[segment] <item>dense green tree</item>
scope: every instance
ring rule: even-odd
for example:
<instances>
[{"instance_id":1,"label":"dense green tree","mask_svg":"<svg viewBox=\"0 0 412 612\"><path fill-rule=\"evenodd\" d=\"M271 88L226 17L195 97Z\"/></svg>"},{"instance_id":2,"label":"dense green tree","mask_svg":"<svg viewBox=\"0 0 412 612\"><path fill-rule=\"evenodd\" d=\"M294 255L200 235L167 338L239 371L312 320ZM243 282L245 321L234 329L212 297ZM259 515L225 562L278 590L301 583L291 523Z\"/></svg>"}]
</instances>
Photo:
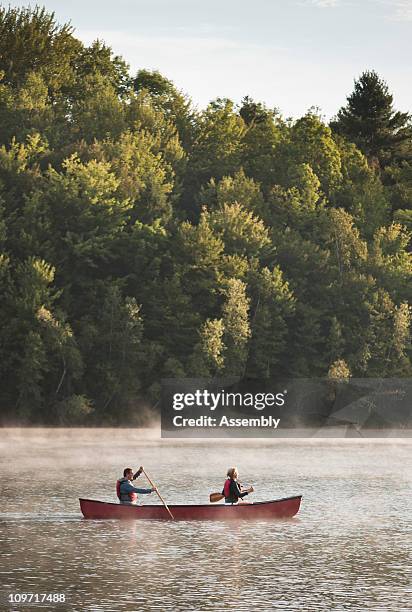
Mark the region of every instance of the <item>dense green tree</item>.
<instances>
[{"instance_id":1,"label":"dense green tree","mask_svg":"<svg viewBox=\"0 0 412 612\"><path fill-rule=\"evenodd\" d=\"M72 64L83 46L73 35L73 27L69 24L60 25L56 22L54 13L48 13L45 9L37 6L33 8L0 8L0 71L4 71L4 79L6 83L14 86L21 85L26 79L28 74L34 72L40 73L50 91L57 91L62 85L72 81L74 76Z\"/></svg>"},{"instance_id":2,"label":"dense green tree","mask_svg":"<svg viewBox=\"0 0 412 612\"><path fill-rule=\"evenodd\" d=\"M71 112L71 121L74 140L84 139L88 142L92 142L95 139L103 139L107 137L119 137L126 127L124 106L119 98L115 89L106 78L106 77L99 73L85 76L82 82L82 94L73 102Z\"/></svg>"},{"instance_id":3,"label":"dense green tree","mask_svg":"<svg viewBox=\"0 0 412 612\"><path fill-rule=\"evenodd\" d=\"M288 284L284 279L280 267L275 267L271 270L267 268L259 269L255 264L251 268L248 278L248 286L251 297L251 336L249 348L246 374L251 377L266 378L284 376L286 372L283 361L287 345L288 333L288 320L290 321L295 305L295 300Z\"/></svg>"},{"instance_id":4,"label":"dense green tree","mask_svg":"<svg viewBox=\"0 0 412 612\"><path fill-rule=\"evenodd\" d=\"M3 376L9 379L9 387L15 399L15 406L19 417L27 419L45 418L54 419L53 412L49 413L44 409L51 408L63 392L70 391L72 381L78 378L81 371L81 357L73 340L70 325L52 314L57 295L51 287L55 272L54 268L42 260L30 256L26 261L17 264L11 272L6 288L6 298L3 306L7 321L7 327L3 329L2 340L4 350L10 353L3 363Z\"/></svg>"},{"instance_id":5,"label":"dense green tree","mask_svg":"<svg viewBox=\"0 0 412 612\"><path fill-rule=\"evenodd\" d=\"M255 181L246 175L242 168L232 176L227 176L218 181L213 178L201 189L199 199L202 205L205 205L209 210L220 209L225 205L240 204L243 208L260 216L265 212L265 201L259 186Z\"/></svg>"},{"instance_id":6,"label":"dense green tree","mask_svg":"<svg viewBox=\"0 0 412 612\"><path fill-rule=\"evenodd\" d=\"M371 245L369 263L371 273L388 292L397 303L405 301L412 302L412 286L411 282L412 274L412 254L408 248L411 240L411 234L398 224L394 223L389 226L380 228L375 234L374 239Z\"/></svg>"},{"instance_id":7,"label":"dense green tree","mask_svg":"<svg viewBox=\"0 0 412 612\"><path fill-rule=\"evenodd\" d=\"M111 138L103 140L85 148L82 157L92 164L96 159L101 163L106 163L118 181L116 193L119 200L129 202L131 222L138 220L144 223L151 224L157 219L167 222L170 218L172 213L171 195L173 188L174 173L172 167L158 152L159 144L156 138L144 130L134 132L126 131L116 139Z\"/></svg>"},{"instance_id":8,"label":"dense green tree","mask_svg":"<svg viewBox=\"0 0 412 612\"><path fill-rule=\"evenodd\" d=\"M0 136L1 143L5 145L14 139L24 141L28 136L40 133L46 135L55 128L55 112L48 103L48 88L41 74L37 72L29 72L19 86L14 88L4 83L0 84L0 117L1 121Z\"/></svg>"},{"instance_id":9,"label":"dense green tree","mask_svg":"<svg viewBox=\"0 0 412 612\"><path fill-rule=\"evenodd\" d=\"M364 339L365 348L360 366L360 373L373 377L386 376L388 377L410 375L412 370L405 353L409 342L409 332L411 320L411 313L407 304L401 304L399 308L395 306L387 292L383 290L378 290L373 295L369 305L369 320Z\"/></svg>"},{"instance_id":10,"label":"dense green tree","mask_svg":"<svg viewBox=\"0 0 412 612\"><path fill-rule=\"evenodd\" d=\"M293 178L293 186L286 188L276 184L268 195L262 216L266 224L272 225L276 230L281 231L288 227L299 231L301 235L310 238L316 229L319 222L319 217L324 208L325 201L320 188L320 182L309 164L302 164L294 167Z\"/></svg>"},{"instance_id":11,"label":"dense green tree","mask_svg":"<svg viewBox=\"0 0 412 612\"><path fill-rule=\"evenodd\" d=\"M224 204L222 208L216 210L211 213L204 213L208 223L214 232L221 237L225 245L226 252L230 254L235 254L246 255L250 257L257 257L267 251L271 244L268 230L260 219L249 211L245 210L241 205L236 202L230 205Z\"/></svg>"},{"instance_id":12,"label":"dense green tree","mask_svg":"<svg viewBox=\"0 0 412 612\"><path fill-rule=\"evenodd\" d=\"M60 319L44 306L41 306L37 312L36 317L40 324L42 337L50 353L49 358L53 363L48 368L48 384L50 394L54 393L56 397L63 396L69 397L75 386L75 382L79 379L83 369L82 358L75 340L72 329L69 323L65 321L63 316L59 311Z\"/></svg>"},{"instance_id":13,"label":"dense green tree","mask_svg":"<svg viewBox=\"0 0 412 612\"><path fill-rule=\"evenodd\" d=\"M394 221L399 224L403 226L409 230L409 232L412 232L412 210L397 210L394 214Z\"/></svg>"},{"instance_id":14,"label":"dense green tree","mask_svg":"<svg viewBox=\"0 0 412 612\"><path fill-rule=\"evenodd\" d=\"M87 352L86 368L89 396L95 397L95 408L98 418L102 418L108 421L113 413L123 418L132 417L136 408L138 393L140 388L139 367L142 361L141 350L141 344L143 329L143 324L140 314L140 309L135 298L128 297L124 298L117 284L101 284L101 292L104 297L96 314L95 327ZM96 353L100 356L97 360ZM131 398L135 398L134 404Z\"/></svg>"},{"instance_id":15,"label":"dense green tree","mask_svg":"<svg viewBox=\"0 0 412 612\"><path fill-rule=\"evenodd\" d=\"M355 82L353 92L347 97L347 105L339 110L336 118L331 124L334 131L345 136L365 153L371 163L383 167L396 158L402 158L405 152L405 144L409 150L412 133L409 113L396 111L393 106L393 97L386 84L374 70L367 70Z\"/></svg>"},{"instance_id":16,"label":"dense green tree","mask_svg":"<svg viewBox=\"0 0 412 612\"><path fill-rule=\"evenodd\" d=\"M171 81L163 76L157 71L142 70L138 72L133 84L135 91L140 92L144 91L148 92L155 107L164 112L166 116L176 128L182 143L186 150L190 150L194 135L194 131L195 113L192 107L191 100L177 89Z\"/></svg>"},{"instance_id":17,"label":"dense green tree","mask_svg":"<svg viewBox=\"0 0 412 612\"><path fill-rule=\"evenodd\" d=\"M168 176L169 181L175 176L176 178L174 188L175 194L180 196L180 187L183 180L187 162L187 156L182 146L176 126L173 122L163 110L156 107L152 98L144 90L135 95L131 95L129 102L126 109L127 124L132 132L137 132L142 141L150 137L152 141L149 146L150 150L169 165L173 172L173 176Z\"/></svg>"},{"instance_id":18,"label":"dense green tree","mask_svg":"<svg viewBox=\"0 0 412 612\"><path fill-rule=\"evenodd\" d=\"M330 209L328 212L327 235L325 238L329 242L332 262L337 267L339 282L344 283L344 276L346 272L350 273L354 270L361 270L367 257L367 246L366 242L361 240L358 229L354 226L353 217L341 209Z\"/></svg>"},{"instance_id":19,"label":"dense green tree","mask_svg":"<svg viewBox=\"0 0 412 612\"><path fill-rule=\"evenodd\" d=\"M228 376L241 376L245 374L248 342L251 334L249 320L248 316L250 301L246 294L246 286L244 282L238 279L233 278L228 280L226 286L222 290L225 299L222 311L222 321L224 330L223 337L223 341L225 348L224 373Z\"/></svg>"},{"instance_id":20,"label":"dense green tree","mask_svg":"<svg viewBox=\"0 0 412 612\"><path fill-rule=\"evenodd\" d=\"M206 213L202 213L199 223L195 225L185 222L179 226L176 238L177 255L175 268L186 290L187 295L191 296L195 311L203 314L214 313L218 307L219 301L218 297L221 279L221 257L224 251L224 244L221 238L213 231L208 221Z\"/></svg>"},{"instance_id":21,"label":"dense green tree","mask_svg":"<svg viewBox=\"0 0 412 612\"><path fill-rule=\"evenodd\" d=\"M188 207L192 207L198 196L200 187L205 184L212 178L219 180L225 176L229 176L240 170L242 160L243 144L243 139L246 129L244 121L235 111L233 103L226 99L218 99L210 104L206 110L200 115L188 165L185 186L185 197Z\"/></svg>"},{"instance_id":22,"label":"dense green tree","mask_svg":"<svg viewBox=\"0 0 412 612\"><path fill-rule=\"evenodd\" d=\"M83 79L91 75L100 74L105 80L115 91L118 95L125 96L133 83L128 71L128 66L124 60L119 56L114 56L111 48L103 42L99 40L95 40L89 47L82 48L75 60L76 76L76 85L74 90L69 93L74 97L83 94L82 87Z\"/></svg>"},{"instance_id":23,"label":"dense green tree","mask_svg":"<svg viewBox=\"0 0 412 612\"><path fill-rule=\"evenodd\" d=\"M412 211L412 164L405 161L402 164L390 166L386 170L386 175L389 181L388 191L393 210Z\"/></svg>"},{"instance_id":24,"label":"dense green tree","mask_svg":"<svg viewBox=\"0 0 412 612\"><path fill-rule=\"evenodd\" d=\"M333 138L331 130L316 114L309 112L303 117L297 120L291 127L287 136L278 147L277 163L278 167L278 183L286 187L294 186L296 167L305 164L309 165L319 180L322 191L329 198L342 181L342 162L340 152L337 144Z\"/></svg>"},{"instance_id":25,"label":"dense green tree","mask_svg":"<svg viewBox=\"0 0 412 612\"><path fill-rule=\"evenodd\" d=\"M199 341L196 345L190 361L189 370L193 376L202 377L213 377L220 374L224 365L224 356L225 346L223 342L224 326L222 319L217 319L213 320L207 319L200 329L199 334Z\"/></svg>"},{"instance_id":26,"label":"dense green tree","mask_svg":"<svg viewBox=\"0 0 412 612\"><path fill-rule=\"evenodd\" d=\"M276 110L269 110L263 104L255 102L248 97L244 97L239 113L247 127L243 140L243 146L242 165L248 175L257 181L265 192L278 180L276 158L278 154L278 146L285 136L285 126Z\"/></svg>"},{"instance_id":27,"label":"dense green tree","mask_svg":"<svg viewBox=\"0 0 412 612\"><path fill-rule=\"evenodd\" d=\"M107 261L109 254L106 241L115 237L124 227L131 206L128 199L117 197L119 182L108 163L92 160L83 164L75 154L63 163L63 172L56 172L53 168L48 170L25 200L20 230L29 238L29 248L37 252L47 252L53 262L64 266L66 261L72 274L76 273L73 267L77 258L81 266L95 267L94 257L101 258L100 261ZM62 250L58 241L62 241L67 247Z\"/></svg>"},{"instance_id":28,"label":"dense green tree","mask_svg":"<svg viewBox=\"0 0 412 612\"><path fill-rule=\"evenodd\" d=\"M239 114L245 122L247 126L250 126L260 124L266 124L268 120L272 120L276 115L276 111L273 111L266 108L264 104L255 101L251 98L249 96L245 96L242 100L240 109Z\"/></svg>"},{"instance_id":29,"label":"dense green tree","mask_svg":"<svg viewBox=\"0 0 412 612\"><path fill-rule=\"evenodd\" d=\"M295 298L294 314L288 321L288 344L284 361L289 375L301 377L314 376L320 376L326 372L328 366L327 359L327 344L329 329L327 325L333 307L332 302L331 288L336 278L336 273L330 265L330 252L322 240L322 246L302 236L296 229L286 228L285 230L275 232L272 239L276 246L275 258Z\"/></svg>"},{"instance_id":30,"label":"dense green tree","mask_svg":"<svg viewBox=\"0 0 412 612\"><path fill-rule=\"evenodd\" d=\"M384 186L375 170L370 167L365 156L353 144L346 142L342 139L337 137L342 165L342 181L329 200L336 207L343 208L353 216L354 221L362 235L371 239L377 229L387 223L390 217L391 205L388 191Z\"/></svg>"}]
</instances>

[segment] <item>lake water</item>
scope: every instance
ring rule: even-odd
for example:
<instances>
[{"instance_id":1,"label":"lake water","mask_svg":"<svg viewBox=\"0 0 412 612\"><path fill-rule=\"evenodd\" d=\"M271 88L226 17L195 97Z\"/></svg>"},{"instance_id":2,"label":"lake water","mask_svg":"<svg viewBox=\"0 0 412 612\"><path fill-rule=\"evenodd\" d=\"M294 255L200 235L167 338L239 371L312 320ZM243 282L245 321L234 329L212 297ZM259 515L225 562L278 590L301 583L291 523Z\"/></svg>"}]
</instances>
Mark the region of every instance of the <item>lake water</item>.
<instances>
[{"instance_id":1,"label":"lake water","mask_svg":"<svg viewBox=\"0 0 412 612\"><path fill-rule=\"evenodd\" d=\"M0 514L1 562L1 610L55 609L76 611L159 610L186 611L276 609L288 611L375 610L412 611L412 529L411 514L412 440L364 439L185 441L159 440L159 430L94 429L90 430L4 429L0 431L0 476L2 505ZM255 485L254 501L304 494L301 509L296 520L227 524L221 522L85 521L79 511L78 496L115 502L115 482L126 465L136 468L142 463L168 503L208 503L209 492L221 490L227 467L237 464L242 482ZM24 606L6 603L9 593L64 593L66 603ZM158 503L154 494L144 497L144 502ZM143 475L136 483L147 486Z\"/></svg>"}]
</instances>

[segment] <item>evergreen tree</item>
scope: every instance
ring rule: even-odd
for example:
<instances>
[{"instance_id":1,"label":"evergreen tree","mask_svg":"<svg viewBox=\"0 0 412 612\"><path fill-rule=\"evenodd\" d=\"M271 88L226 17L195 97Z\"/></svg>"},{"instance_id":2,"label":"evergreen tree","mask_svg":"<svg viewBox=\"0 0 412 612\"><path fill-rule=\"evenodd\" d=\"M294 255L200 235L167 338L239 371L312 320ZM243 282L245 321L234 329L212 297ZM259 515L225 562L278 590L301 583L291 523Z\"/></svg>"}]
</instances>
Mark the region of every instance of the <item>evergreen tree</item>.
<instances>
[{"instance_id":1,"label":"evergreen tree","mask_svg":"<svg viewBox=\"0 0 412 612\"><path fill-rule=\"evenodd\" d=\"M340 109L335 120L331 122L331 126L334 131L345 136L365 153L371 163L383 168L394 159L404 157L406 144L409 149L412 130L409 113L396 111L393 106L393 97L387 85L374 70L363 72L359 79L355 80L354 91L347 97L347 105Z\"/></svg>"}]
</instances>

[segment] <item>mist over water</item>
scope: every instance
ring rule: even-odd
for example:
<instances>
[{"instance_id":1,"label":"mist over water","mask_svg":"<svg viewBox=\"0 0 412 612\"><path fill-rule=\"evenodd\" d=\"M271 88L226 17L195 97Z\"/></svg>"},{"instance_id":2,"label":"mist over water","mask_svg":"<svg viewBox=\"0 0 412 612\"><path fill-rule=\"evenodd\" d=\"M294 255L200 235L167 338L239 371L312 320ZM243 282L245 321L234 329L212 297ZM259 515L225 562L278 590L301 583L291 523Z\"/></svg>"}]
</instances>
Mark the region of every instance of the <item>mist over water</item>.
<instances>
[{"instance_id":1,"label":"mist over water","mask_svg":"<svg viewBox=\"0 0 412 612\"><path fill-rule=\"evenodd\" d=\"M5 604L11 592L64 592L67 602L59 609L104 611L113 610L249 610L253 609L308 610L410 610L412 593L411 552L412 533L411 516L412 440L371 439L196 440L159 440L159 430L96 429L92 430L0 429L0 477L2 500L0 515L0 543L2 555L0 609L29 609ZM242 482L255 485L255 492L249 499L255 502L303 493L302 507L296 520L229 524L221 522L87 521L81 518L78 496L115 502L115 482L127 465L136 469L142 463L168 503L208 503L209 492L221 490L227 468L237 464ZM154 494L139 498L145 503L160 503ZM143 475L137 481L137 486L148 486Z\"/></svg>"}]
</instances>

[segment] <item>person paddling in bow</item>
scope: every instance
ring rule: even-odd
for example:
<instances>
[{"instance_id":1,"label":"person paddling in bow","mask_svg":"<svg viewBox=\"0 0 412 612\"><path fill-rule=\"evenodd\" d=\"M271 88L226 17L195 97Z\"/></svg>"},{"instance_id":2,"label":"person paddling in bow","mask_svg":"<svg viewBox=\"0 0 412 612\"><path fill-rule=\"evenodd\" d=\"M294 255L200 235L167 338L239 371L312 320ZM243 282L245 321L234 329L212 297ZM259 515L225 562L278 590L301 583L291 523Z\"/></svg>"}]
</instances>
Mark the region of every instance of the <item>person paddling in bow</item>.
<instances>
[{"instance_id":1,"label":"person paddling in bow","mask_svg":"<svg viewBox=\"0 0 412 612\"><path fill-rule=\"evenodd\" d=\"M251 486L247 489L243 490L239 482L237 481L238 477L238 470L236 467L228 468L227 475L227 479L225 482L224 487L222 491L222 495L224 495L226 504L237 504L240 498L241 499L254 491L253 487Z\"/></svg>"},{"instance_id":2,"label":"person paddling in bow","mask_svg":"<svg viewBox=\"0 0 412 612\"><path fill-rule=\"evenodd\" d=\"M149 494L156 490L155 488L138 488L133 486L132 481L138 478L143 471L143 466L140 466L139 470L134 475L132 468L125 468L123 472L123 478L119 479L116 484L116 493L121 504L136 504L137 502L138 494Z\"/></svg>"}]
</instances>

